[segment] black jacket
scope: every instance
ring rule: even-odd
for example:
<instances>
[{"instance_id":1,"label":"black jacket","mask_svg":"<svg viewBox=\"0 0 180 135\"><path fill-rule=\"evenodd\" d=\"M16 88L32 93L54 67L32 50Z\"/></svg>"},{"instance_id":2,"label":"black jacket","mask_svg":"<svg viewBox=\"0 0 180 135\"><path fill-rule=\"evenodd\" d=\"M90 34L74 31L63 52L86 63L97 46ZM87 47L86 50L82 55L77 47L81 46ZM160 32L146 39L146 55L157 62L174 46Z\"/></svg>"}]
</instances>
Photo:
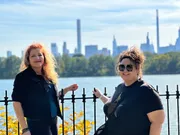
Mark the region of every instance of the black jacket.
<instances>
[{"instance_id":1,"label":"black jacket","mask_svg":"<svg viewBox=\"0 0 180 135\"><path fill-rule=\"evenodd\" d=\"M51 119L50 105L47 92L48 91L47 82L46 84L44 78L37 75L34 70L30 67L28 67L28 68L16 75L15 81L14 82L14 86L12 94L12 100L15 101L19 102L21 103L25 118L26 117L32 119L40 119L45 120L47 121ZM57 89L54 85L55 91L56 89L56 94L54 98L56 99L55 102L57 109L57 114L62 120L62 115L60 111L59 102L57 94Z\"/></svg>"}]
</instances>

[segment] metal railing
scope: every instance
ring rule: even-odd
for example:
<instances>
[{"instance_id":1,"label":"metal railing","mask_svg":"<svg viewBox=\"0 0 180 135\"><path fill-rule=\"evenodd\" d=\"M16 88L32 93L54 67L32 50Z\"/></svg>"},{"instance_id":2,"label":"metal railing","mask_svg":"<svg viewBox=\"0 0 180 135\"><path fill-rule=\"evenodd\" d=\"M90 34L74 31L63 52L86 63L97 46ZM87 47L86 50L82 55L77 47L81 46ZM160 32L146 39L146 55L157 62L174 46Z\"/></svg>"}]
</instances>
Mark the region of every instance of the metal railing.
<instances>
[{"instance_id":1,"label":"metal railing","mask_svg":"<svg viewBox=\"0 0 180 135\"><path fill-rule=\"evenodd\" d=\"M96 129L97 123L96 125L97 119L96 115L97 113L96 107L97 103L97 98L93 95L89 97L86 96L85 88L83 88L82 96L78 97L75 96L74 91L72 91L72 94L70 98L62 98L61 100L62 110L62 114L64 117L64 104L66 100L71 100L72 104L73 129L73 135L75 135L75 129L76 131L75 122L75 101L78 100L82 100L83 106L83 113L84 111L83 118L84 124L83 128L84 132L84 135L86 135L86 104L87 100L91 100L93 103L94 126L94 131L92 132L95 132L97 128ZM176 113L177 117L176 121L177 125L176 124L177 131L177 135L180 135L180 127L179 110L179 98L180 94L179 93L179 88L177 84L176 91L173 93L171 93L170 94L168 84L166 87L165 93L163 94L160 93L160 97L164 97L166 98L166 102L164 105L164 106L166 105L166 110L167 128L167 135L172 135L171 131L170 120L170 97L173 97L176 101L176 107L177 111ZM5 115L6 131L6 135L8 135L8 103L13 101L11 100L9 100L9 98L7 94L7 90L6 89L4 99L2 100L0 100L0 103L3 102L5 107ZM62 134L64 135L64 124L65 120L62 120ZM20 135L20 130L19 132L20 127L18 123L18 135ZM104 88L104 95L107 95L106 88ZM156 90L158 91L158 86L156 86ZM106 116L105 119L106 121Z\"/></svg>"}]
</instances>

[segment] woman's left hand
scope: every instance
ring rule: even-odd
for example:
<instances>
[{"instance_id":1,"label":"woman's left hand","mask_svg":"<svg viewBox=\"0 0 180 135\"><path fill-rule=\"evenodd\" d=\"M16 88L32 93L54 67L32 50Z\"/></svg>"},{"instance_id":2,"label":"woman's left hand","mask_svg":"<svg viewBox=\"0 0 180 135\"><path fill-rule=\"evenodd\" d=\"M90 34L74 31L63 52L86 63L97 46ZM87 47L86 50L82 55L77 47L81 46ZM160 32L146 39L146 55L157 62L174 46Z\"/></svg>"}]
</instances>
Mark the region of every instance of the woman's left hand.
<instances>
[{"instance_id":1,"label":"woman's left hand","mask_svg":"<svg viewBox=\"0 0 180 135\"><path fill-rule=\"evenodd\" d=\"M70 85L68 88L67 86L68 91L74 91L78 89L78 85L77 84L74 84Z\"/></svg>"},{"instance_id":2,"label":"woman's left hand","mask_svg":"<svg viewBox=\"0 0 180 135\"><path fill-rule=\"evenodd\" d=\"M74 91L78 89L78 85L77 84L74 84L70 85L70 86L63 89L63 91L60 91L59 91L58 96L60 99L62 94L63 96L68 92L71 91ZM63 94L61 93L63 92Z\"/></svg>"}]
</instances>

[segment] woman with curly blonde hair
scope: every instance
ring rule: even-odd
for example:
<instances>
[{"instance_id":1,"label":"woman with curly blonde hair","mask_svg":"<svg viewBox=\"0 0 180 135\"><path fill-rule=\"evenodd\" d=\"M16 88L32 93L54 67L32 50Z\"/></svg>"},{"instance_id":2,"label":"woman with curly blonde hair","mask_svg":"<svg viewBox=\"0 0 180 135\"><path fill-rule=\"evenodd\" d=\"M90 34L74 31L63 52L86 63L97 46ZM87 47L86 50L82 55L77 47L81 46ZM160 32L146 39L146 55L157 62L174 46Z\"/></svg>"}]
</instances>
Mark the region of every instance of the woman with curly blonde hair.
<instances>
[{"instance_id":1,"label":"woman with curly blonde hair","mask_svg":"<svg viewBox=\"0 0 180 135\"><path fill-rule=\"evenodd\" d=\"M58 79L58 75L55 70L55 66L56 62L53 56L42 44L38 43L34 43L29 46L25 52L25 54L21 64L20 70L21 72L17 74L14 82L14 86L13 90L12 95L13 104L16 115L22 129L22 135L57 135L57 116L62 117L59 106L59 102L58 99L69 91L74 90L78 88L77 84L74 84L64 89L63 93L57 91L57 87L56 87Z\"/></svg>"}]
</instances>

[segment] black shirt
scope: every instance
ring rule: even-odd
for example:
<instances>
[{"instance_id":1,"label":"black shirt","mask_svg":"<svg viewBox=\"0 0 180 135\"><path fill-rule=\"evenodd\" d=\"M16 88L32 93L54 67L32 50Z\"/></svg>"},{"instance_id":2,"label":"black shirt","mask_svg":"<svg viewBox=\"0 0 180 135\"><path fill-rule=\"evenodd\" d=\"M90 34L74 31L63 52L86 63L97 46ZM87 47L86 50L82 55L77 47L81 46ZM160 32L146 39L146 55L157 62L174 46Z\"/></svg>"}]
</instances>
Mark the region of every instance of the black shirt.
<instances>
[{"instance_id":1,"label":"black shirt","mask_svg":"<svg viewBox=\"0 0 180 135\"><path fill-rule=\"evenodd\" d=\"M157 92L155 91L153 87L141 80L138 80L131 85L129 86L125 86L124 82L118 86L112 98L112 99L111 103L107 103L104 107L104 111L108 118L108 123L107 121L108 129L108 134L111 135L149 135L150 127L151 124L148 118L147 114L150 112L157 110L163 109L163 106ZM112 108L112 103L115 102L119 95L119 97L120 97L118 101L117 106L112 114L108 114L108 109Z\"/></svg>"},{"instance_id":2,"label":"black shirt","mask_svg":"<svg viewBox=\"0 0 180 135\"><path fill-rule=\"evenodd\" d=\"M43 77L36 74L34 70L30 67L28 67L28 68L16 75L16 77L14 81L14 86L12 94L12 100L15 101L19 102L21 103L24 115L26 117L30 119L41 119L45 121L51 121L51 117L52 117L51 113L51 109L49 97L48 93L49 89L47 84L44 82L46 82L44 78ZM54 89L54 95L53 99L56 106L57 115L62 118L62 117L59 106L59 102L57 93L57 89ZM55 88L54 84L52 84L54 87Z\"/></svg>"}]
</instances>

